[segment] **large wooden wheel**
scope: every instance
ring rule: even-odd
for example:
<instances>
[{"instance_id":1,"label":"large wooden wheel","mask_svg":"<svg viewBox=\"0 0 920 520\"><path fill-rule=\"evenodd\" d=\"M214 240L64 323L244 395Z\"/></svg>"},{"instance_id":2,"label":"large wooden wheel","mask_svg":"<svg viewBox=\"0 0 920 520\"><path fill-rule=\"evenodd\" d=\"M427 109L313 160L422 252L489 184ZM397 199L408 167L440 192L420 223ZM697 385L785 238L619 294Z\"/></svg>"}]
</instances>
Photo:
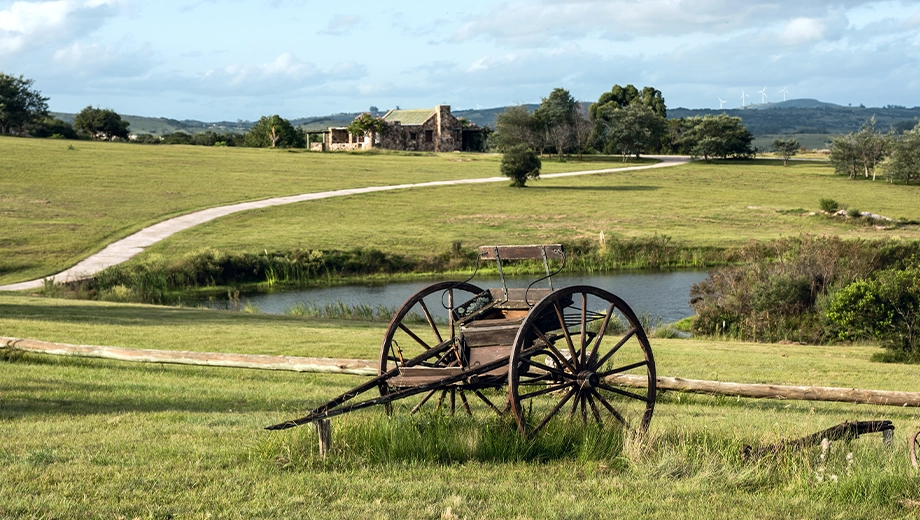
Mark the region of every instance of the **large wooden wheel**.
<instances>
[{"instance_id":1,"label":"large wooden wheel","mask_svg":"<svg viewBox=\"0 0 920 520\"><path fill-rule=\"evenodd\" d=\"M458 338L460 332L459 324L455 323L453 310L482 292L479 287L465 282L439 282L426 287L409 298L395 314L387 330L381 347L379 373L382 374L396 367L406 366L408 360L422 356L429 351L434 354L413 366L439 368L460 366L461 348ZM426 392L411 405L413 414L424 406L447 410L452 414L461 408L471 415L474 402L482 402L497 410L494 395L490 398L480 390L464 390L454 385ZM380 386L381 395L389 393L392 388L385 380Z\"/></svg>"},{"instance_id":2,"label":"large wooden wheel","mask_svg":"<svg viewBox=\"0 0 920 520\"><path fill-rule=\"evenodd\" d=\"M654 359L646 334L636 316L625 302L610 292L592 286L572 286L555 291L538 303L526 317L515 339L509 362L509 398L512 410L521 433L530 438L552 421L566 418L601 424L614 423L630 430L645 431L652 417L656 395L656 376ZM620 385L624 376L648 382L646 388L633 388Z\"/></svg>"}]
</instances>

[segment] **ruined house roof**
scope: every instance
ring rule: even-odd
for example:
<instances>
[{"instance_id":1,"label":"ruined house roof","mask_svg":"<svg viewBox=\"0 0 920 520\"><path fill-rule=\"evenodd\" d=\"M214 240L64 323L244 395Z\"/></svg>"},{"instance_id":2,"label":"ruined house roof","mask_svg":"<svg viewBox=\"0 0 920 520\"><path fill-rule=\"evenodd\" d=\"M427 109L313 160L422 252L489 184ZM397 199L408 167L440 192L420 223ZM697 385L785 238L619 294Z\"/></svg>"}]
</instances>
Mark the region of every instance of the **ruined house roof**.
<instances>
[{"instance_id":1,"label":"ruined house roof","mask_svg":"<svg viewBox=\"0 0 920 520\"><path fill-rule=\"evenodd\" d=\"M427 109L418 109L392 110L384 116L384 120L391 122L397 121L404 125L421 125L436 113L434 108L429 108Z\"/></svg>"}]
</instances>

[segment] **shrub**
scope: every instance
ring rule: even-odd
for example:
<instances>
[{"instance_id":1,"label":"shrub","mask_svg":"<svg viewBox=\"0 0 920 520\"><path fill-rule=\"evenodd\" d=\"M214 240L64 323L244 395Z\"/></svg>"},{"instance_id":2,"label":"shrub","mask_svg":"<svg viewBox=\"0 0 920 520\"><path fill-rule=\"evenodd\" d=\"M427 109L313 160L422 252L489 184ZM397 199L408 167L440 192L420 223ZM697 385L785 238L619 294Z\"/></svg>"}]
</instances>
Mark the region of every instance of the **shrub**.
<instances>
[{"instance_id":1,"label":"shrub","mask_svg":"<svg viewBox=\"0 0 920 520\"><path fill-rule=\"evenodd\" d=\"M834 213L840 209L839 203L833 199L826 198L822 198L820 201L820 207L822 211L829 213Z\"/></svg>"},{"instance_id":2,"label":"shrub","mask_svg":"<svg viewBox=\"0 0 920 520\"><path fill-rule=\"evenodd\" d=\"M847 210L847 215L850 217L855 218L859 218L861 217L861 213L860 209L852 208Z\"/></svg>"},{"instance_id":3,"label":"shrub","mask_svg":"<svg viewBox=\"0 0 920 520\"><path fill-rule=\"evenodd\" d=\"M905 269L892 269L879 272L874 279L856 281L837 292L831 301L826 314L829 321L838 328L838 337L845 339L874 338L882 342L883 346L892 352L894 359L920 361L920 264L916 264Z\"/></svg>"},{"instance_id":4,"label":"shrub","mask_svg":"<svg viewBox=\"0 0 920 520\"><path fill-rule=\"evenodd\" d=\"M534 151L525 145L516 145L509 148L503 155L500 167L501 174L513 180L511 186L518 187L525 187L527 179L538 179L542 165L540 159Z\"/></svg>"}]
</instances>

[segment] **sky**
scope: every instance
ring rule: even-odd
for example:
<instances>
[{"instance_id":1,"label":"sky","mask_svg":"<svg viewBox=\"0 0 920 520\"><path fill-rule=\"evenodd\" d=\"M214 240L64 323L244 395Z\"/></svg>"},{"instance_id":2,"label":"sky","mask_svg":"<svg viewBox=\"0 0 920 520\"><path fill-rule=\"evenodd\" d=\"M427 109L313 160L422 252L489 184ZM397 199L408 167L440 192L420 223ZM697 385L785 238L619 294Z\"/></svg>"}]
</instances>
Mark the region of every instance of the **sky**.
<instances>
[{"instance_id":1,"label":"sky","mask_svg":"<svg viewBox=\"0 0 920 520\"><path fill-rule=\"evenodd\" d=\"M0 72L31 78L54 112L76 112L89 105L132 115L208 121L254 120L273 113L289 119L370 109L421 108L447 103L455 110L538 103L556 87L566 88L579 101L594 101L615 84L659 88L669 108L736 108L744 104L808 98L845 105L920 105L920 1L706 0L559 0L435 2L431 1L201 0L92 0L0 1Z\"/></svg>"}]
</instances>

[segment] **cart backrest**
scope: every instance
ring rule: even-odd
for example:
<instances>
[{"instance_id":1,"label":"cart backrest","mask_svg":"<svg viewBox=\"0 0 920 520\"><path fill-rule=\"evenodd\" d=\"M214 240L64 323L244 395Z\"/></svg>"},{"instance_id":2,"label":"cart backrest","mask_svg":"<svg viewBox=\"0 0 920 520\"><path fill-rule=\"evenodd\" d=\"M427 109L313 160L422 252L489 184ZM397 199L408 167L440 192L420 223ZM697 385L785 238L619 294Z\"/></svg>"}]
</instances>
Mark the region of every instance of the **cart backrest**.
<instances>
[{"instance_id":1,"label":"cart backrest","mask_svg":"<svg viewBox=\"0 0 920 520\"><path fill-rule=\"evenodd\" d=\"M552 276L560 271L564 265L566 258L562 244L544 244L542 245L517 245L495 246L480 246L480 259L495 260L501 280L504 299L508 300L508 290L502 270L502 260L542 260L547 274L533 283L536 283L544 279L548 280L549 288L553 290ZM559 260L561 264L558 270L551 273L549 265L550 260Z\"/></svg>"},{"instance_id":2,"label":"cart backrest","mask_svg":"<svg viewBox=\"0 0 920 520\"><path fill-rule=\"evenodd\" d=\"M548 244L544 245L523 245L501 246L480 246L480 258L487 260L540 260L545 258L548 260L560 260L564 259L563 245L559 244Z\"/></svg>"}]
</instances>

